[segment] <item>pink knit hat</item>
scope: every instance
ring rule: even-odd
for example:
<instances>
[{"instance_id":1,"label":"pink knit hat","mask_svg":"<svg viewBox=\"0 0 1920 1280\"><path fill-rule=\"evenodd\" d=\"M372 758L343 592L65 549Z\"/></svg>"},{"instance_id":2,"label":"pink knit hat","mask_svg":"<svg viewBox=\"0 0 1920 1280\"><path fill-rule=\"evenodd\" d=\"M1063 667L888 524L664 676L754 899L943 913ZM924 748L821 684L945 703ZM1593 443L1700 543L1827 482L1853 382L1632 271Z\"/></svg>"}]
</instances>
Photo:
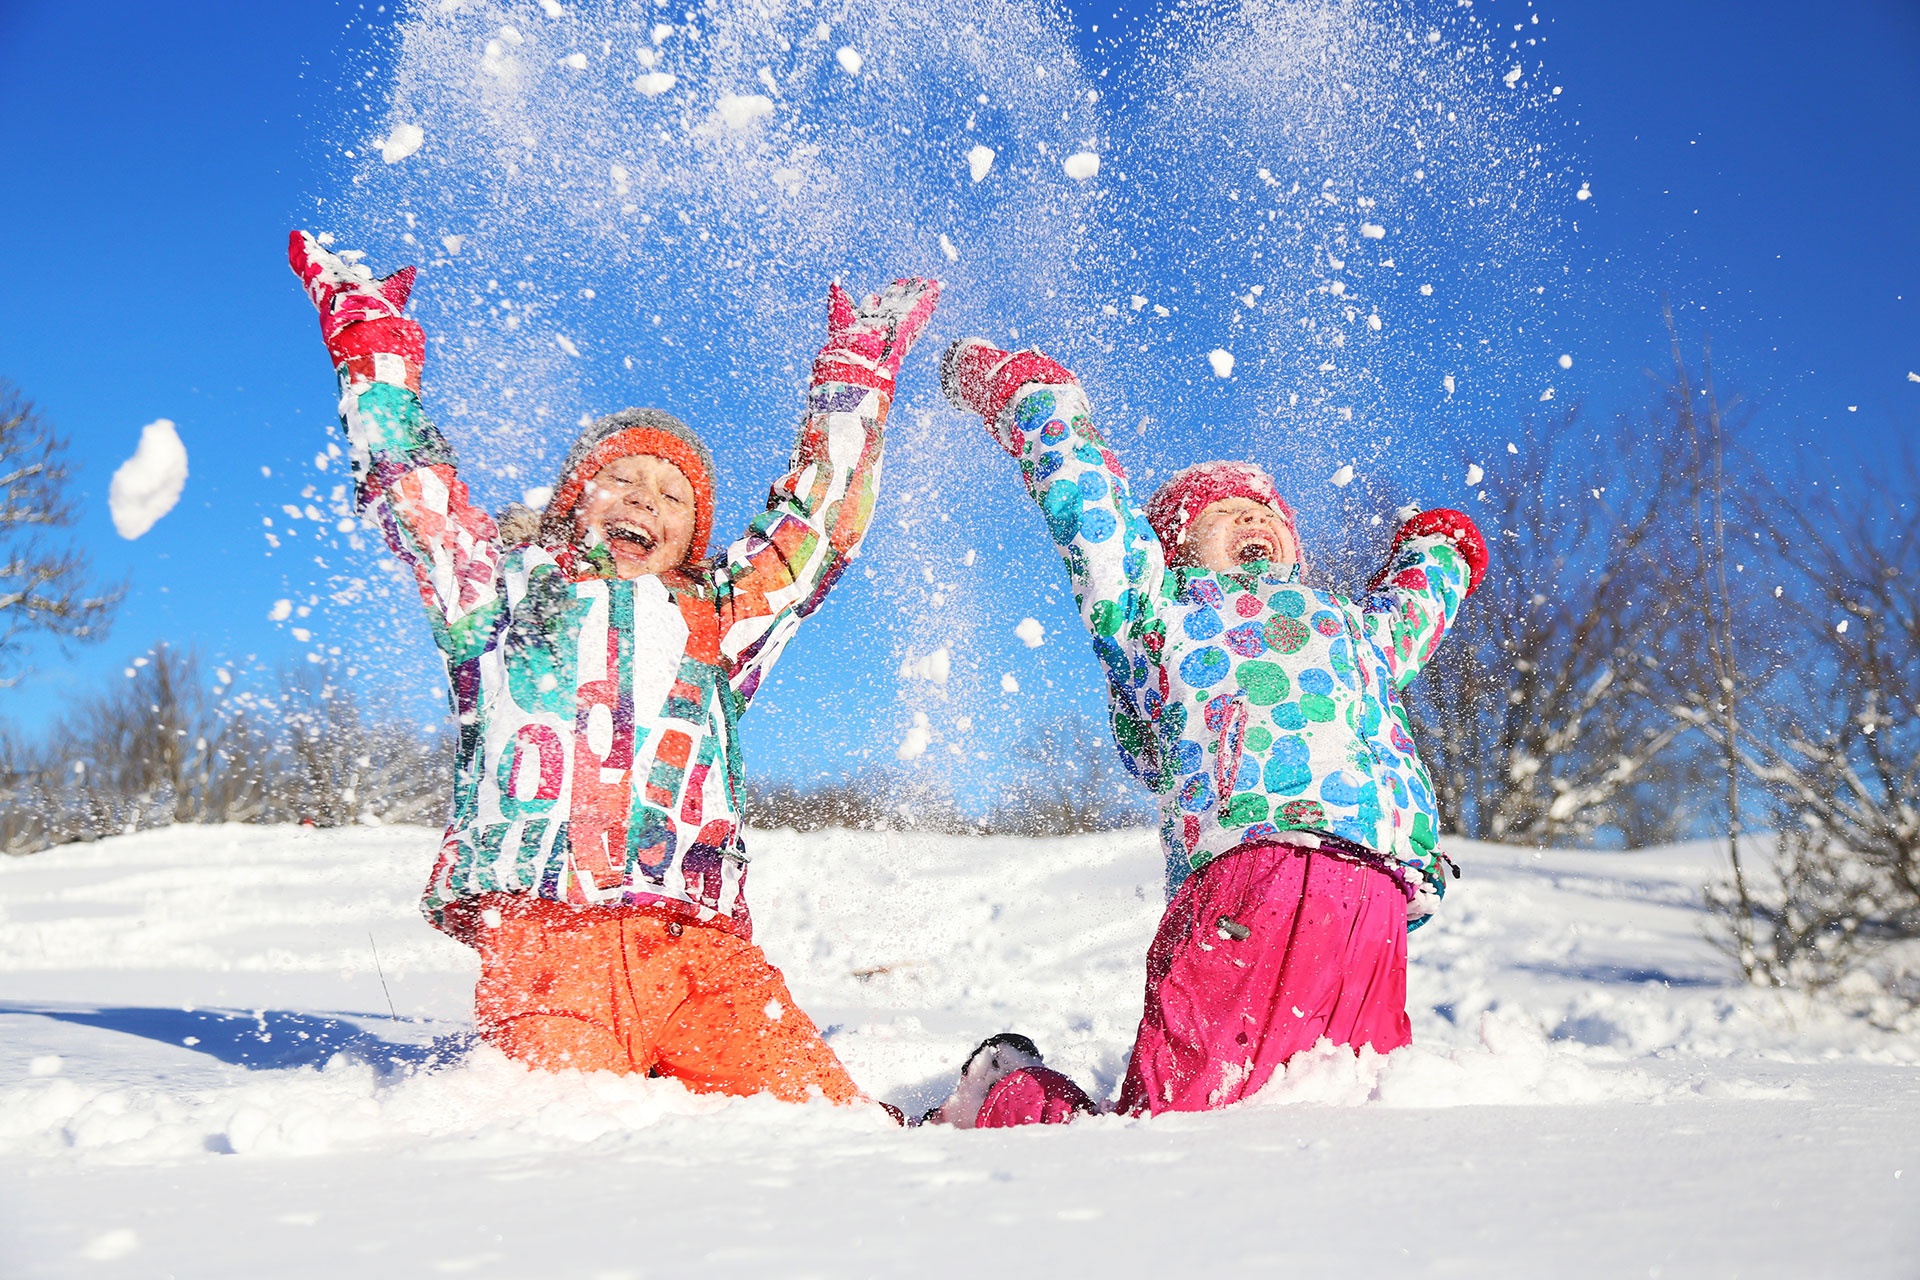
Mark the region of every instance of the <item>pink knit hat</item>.
<instances>
[{"instance_id":1,"label":"pink knit hat","mask_svg":"<svg viewBox=\"0 0 1920 1280\"><path fill-rule=\"evenodd\" d=\"M1295 515L1289 505L1279 496L1269 475L1255 463L1235 461L1213 461L1193 465L1175 474L1156 491L1144 511L1169 560L1174 558L1193 519L1211 503L1232 497L1245 497L1273 508L1280 516L1297 546L1299 540Z\"/></svg>"}]
</instances>

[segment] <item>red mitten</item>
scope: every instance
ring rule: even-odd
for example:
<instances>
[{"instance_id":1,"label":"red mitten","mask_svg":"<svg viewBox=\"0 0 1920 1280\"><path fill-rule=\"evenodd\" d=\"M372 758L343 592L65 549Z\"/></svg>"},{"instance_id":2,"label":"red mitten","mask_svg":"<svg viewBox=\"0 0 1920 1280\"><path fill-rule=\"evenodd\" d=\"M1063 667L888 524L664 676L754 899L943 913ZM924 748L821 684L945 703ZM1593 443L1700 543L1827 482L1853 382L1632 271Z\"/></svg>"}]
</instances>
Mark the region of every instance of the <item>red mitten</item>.
<instances>
[{"instance_id":1,"label":"red mitten","mask_svg":"<svg viewBox=\"0 0 1920 1280\"><path fill-rule=\"evenodd\" d=\"M296 229L289 237L289 262L319 313L323 337L336 368L347 367L352 374L369 380L402 383L417 391L419 370L424 358L424 337L418 324L402 314L416 276L416 269L409 265L380 280L367 269L347 262L321 246L309 233Z\"/></svg>"},{"instance_id":2,"label":"red mitten","mask_svg":"<svg viewBox=\"0 0 1920 1280\"><path fill-rule=\"evenodd\" d=\"M882 293L869 296L857 307L837 282L829 287L829 338L814 360L811 383L839 382L872 388L891 396L901 364L937 307L940 285L932 279L911 278L893 281Z\"/></svg>"},{"instance_id":3,"label":"red mitten","mask_svg":"<svg viewBox=\"0 0 1920 1280\"><path fill-rule=\"evenodd\" d=\"M1399 528L1389 551L1389 562L1401 545L1415 537L1433 535L1446 538L1466 561L1471 572L1467 593L1471 595L1483 579L1489 563L1488 549L1482 536L1469 516L1459 511L1450 509L1434 509L1417 514ZM1387 578L1389 570L1384 568L1370 586L1376 588Z\"/></svg>"},{"instance_id":4,"label":"red mitten","mask_svg":"<svg viewBox=\"0 0 1920 1280\"><path fill-rule=\"evenodd\" d=\"M1037 351L1006 352L977 337L957 340L943 356L941 377L943 390L955 407L981 415L991 435L1011 453L1017 453L1009 436L1002 432L999 419L1006 406L1024 386L1034 383L1057 385L1077 384L1077 378L1061 365Z\"/></svg>"}]
</instances>

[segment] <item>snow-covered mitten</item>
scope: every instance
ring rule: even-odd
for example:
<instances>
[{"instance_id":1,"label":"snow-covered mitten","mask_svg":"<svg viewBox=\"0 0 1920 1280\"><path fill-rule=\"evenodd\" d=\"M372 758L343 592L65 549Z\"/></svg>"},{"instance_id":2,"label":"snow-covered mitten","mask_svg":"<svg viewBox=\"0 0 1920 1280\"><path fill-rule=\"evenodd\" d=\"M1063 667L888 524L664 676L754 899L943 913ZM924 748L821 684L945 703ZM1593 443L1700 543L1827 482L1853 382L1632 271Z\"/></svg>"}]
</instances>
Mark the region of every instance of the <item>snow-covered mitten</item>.
<instances>
[{"instance_id":1,"label":"snow-covered mitten","mask_svg":"<svg viewBox=\"0 0 1920 1280\"><path fill-rule=\"evenodd\" d=\"M857 306L837 282L829 287L828 340L814 360L811 382L815 386L828 382L846 383L878 390L890 397L902 363L937 307L940 290L938 281L921 278L897 279L879 294L869 296Z\"/></svg>"},{"instance_id":2,"label":"snow-covered mitten","mask_svg":"<svg viewBox=\"0 0 1920 1280\"><path fill-rule=\"evenodd\" d=\"M1436 852L1431 867L1416 867L1417 875L1412 878L1415 885L1415 894L1408 904L1408 927L1411 932L1427 922L1437 911L1445 895L1449 871L1457 879L1460 874L1459 868L1445 854Z\"/></svg>"},{"instance_id":3,"label":"snow-covered mitten","mask_svg":"<svg viewBox=\"0 0 1920 1280\"><path fill-rule=\"evenodd\" d=\"M417 270L406 266L384 278L375 279L371 271L325 249L308 231L294 230L289 236L289 262L319 313L324 341L337 369L346 368L353 377L405 385L417 391L420 367L424 359L424 337L419 325L403 314Z\"/></svg>"},{"instance_id":4,"label":"snow-covered mitten","mask_svg":"<svg viewBox=\"0 0 1920 1280\"><path fill-rule=\"evenodd\" d=\"M974 337L958 340L949 347L942 360L941 378L943 391L955 407L981 415L991 435L1010 453L1018 457L1019 447L1002 418L1004 409L1023 387L1034 382L1056 385L1077 384L1077 378L1068 370L1036 350L1009 352L996 348L984 339Z\"/></svg>"},{"instance_id":5,"label":"snow-covered mitten","mask_svg":"<svg viewBox=\"0 0 1920 1280\"><path fill-rule=\"evenodd\" d=\"M987 1037L967 1058L954 1089L945 1102L922 1117L922 1123L943 1123L965 1129L972 1129L989 1092L1004 1078L1015 1071L1044 1066L1042 1056L1032 1039L1017 1033L1006 1032Z\"/></svg>"},{"instance_id":6,"label":"snow-covered mitten","mask_svg":"<svg viewBox=\"0 0 1920 1280\"><path fill-rule=\"evenodd\" d=\"M1470 575L1467 594L1471 595L1485 575L1490 560L1486 543L1471 518L1464 513L1450 509L1433 509L1417 514L1405 522L1396 533L1388 557L1390 566L1394 555L1402 544L1418 536L1439 535L1452 543L1469 567ZM1376 587L1387 578L1391 568L1382 570L1372 585Z\"/></svg>"}]
</instances>

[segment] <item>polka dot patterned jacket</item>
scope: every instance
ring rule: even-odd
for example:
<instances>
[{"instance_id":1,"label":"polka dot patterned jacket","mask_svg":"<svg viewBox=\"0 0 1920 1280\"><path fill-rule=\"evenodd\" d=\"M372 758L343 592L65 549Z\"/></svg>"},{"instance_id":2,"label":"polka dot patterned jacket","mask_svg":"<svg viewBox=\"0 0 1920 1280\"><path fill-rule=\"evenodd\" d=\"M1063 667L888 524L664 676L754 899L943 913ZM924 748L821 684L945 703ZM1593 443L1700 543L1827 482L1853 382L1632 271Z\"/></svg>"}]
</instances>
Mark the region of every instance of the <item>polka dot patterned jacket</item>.
<instances>
[{"instance_id":1,"label":"polka dot patterned jacket","mask_svg":"<svg viewBox=\"0 0 1920 1280\"><path fill-rule=\"evenodd\" d=\"M1484 565L1484 546L1469 520L1455 512L1427 512L1401 529L1390 560L1368 595L1358 601L1300 582L1297 566L1232 573L1167 567L1162 546L1132 497L1125 470L1093 425L1085 395L1079 386L1030 384L1008 405L1001 427L1069 571L1084 623L1107 674L1114 732L1129 768L1159 796L1169 897L1189 873L1245 843L1331 836L1379 855L1408 893L1410 919L1424 919L1442 892L1434 787L1416 749L1399 692L1418 675L1477 579L1468 558Z\"/></svg>"}]
</instances>

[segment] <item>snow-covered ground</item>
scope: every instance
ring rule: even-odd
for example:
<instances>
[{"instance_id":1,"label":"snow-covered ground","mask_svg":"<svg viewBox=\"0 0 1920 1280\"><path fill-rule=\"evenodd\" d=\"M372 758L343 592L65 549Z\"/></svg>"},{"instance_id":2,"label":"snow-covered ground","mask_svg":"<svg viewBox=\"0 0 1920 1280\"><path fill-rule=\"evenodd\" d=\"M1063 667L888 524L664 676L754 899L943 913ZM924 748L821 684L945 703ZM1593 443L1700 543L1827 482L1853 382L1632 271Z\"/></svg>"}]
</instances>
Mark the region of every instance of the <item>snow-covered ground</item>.
<instances>
[{"instance_id":1,"label":"snow-covered ground","mask_svg":"<svg viewBox=\"0 0 1920 1280\"><path fill-rule=\"evenodd\" d=\"M437 835L422 829L182 828L0 863L0 1274L11 1276L789 1276L1339 1274L1912 1276L1920 1272L1920 1042L1735 984L1703 934L1698 888L1718 866L1707 845L1623 855L1450 846L1467 870L1438 921L1412 938L1415 1046L1387 1058L1311 1055L1249 1105L1214 1114L1017 1131L897 1130L874 1111L693 1097L671 1081L529 1074L466 1041L473 958L423 924L412 905ZM751 882L760 939L863 1085L912 1112L940 1100L963 1053L989 1032L1021 1029L1096 1094L1114 1089L1140 1008L1141 957L1160 908L1158 853L1148 832L1040 841L855 833L761 835Z\"/></svg>"}]
</instances>

